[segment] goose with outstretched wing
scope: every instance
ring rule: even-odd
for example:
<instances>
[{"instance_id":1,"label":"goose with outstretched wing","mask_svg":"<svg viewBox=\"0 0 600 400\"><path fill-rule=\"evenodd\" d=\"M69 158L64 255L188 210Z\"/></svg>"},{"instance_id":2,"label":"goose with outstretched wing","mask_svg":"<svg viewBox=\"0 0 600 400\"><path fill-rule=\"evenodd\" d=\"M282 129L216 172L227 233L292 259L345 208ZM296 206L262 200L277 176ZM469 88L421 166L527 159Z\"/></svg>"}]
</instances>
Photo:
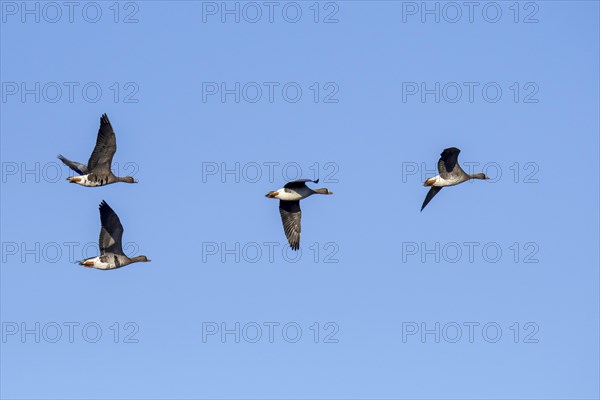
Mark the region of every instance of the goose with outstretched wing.
<instances>
[{"instance_id":1,"label":"goose with outstretched wing","mask_svg":"<svg viewBox=\"0 0 600 400\"><path fill-rule=\"evenodd\" d=\"M439 175L428 179L424 182L424 186L431 187L422 205L421 212L438 192L445 186L453 186L472 179L489 179L484 173L468 174L464 172L458 163L458 156L460 152L459 148L452 147L444 149L438 162L438 167Z\"/></svg>"},{"instance_id":2,"label":"goose with outstretched wing","mask_svg":"<svg viewBox=\"0 0 600 400\"><path fill-rule=\"evenodd\" d=\"M276 191L269 192L265 197L272 198L276 198L280 200L279 209L284 229L285 234L288 240L290 246L294 251L299 249L301 229L301 217L300 200L304 199L314 194L320 194L329 195L334 194L326 188L311 189L305 184L308 182L318 183L318 180L301 179L289 182L282 188Z\"/></svg>"},{"instance_id":3,"label":"goose with outstretched wing","mask_svg":"<svg viewBox=\"0 0 600 400\"><path fill-rule=\"evenodd\" d=\"M101 227L99 239L100 256L95 257L80 261L79 264L86 267L104 270L109 270L119 268L137 262L149 262L150 260L145 256L138 256L130 258L124 254L122 246L123 227L117 215L111 207L103 200L99 207L101 223Z\"/></svg>"},{"instance_id":4,"label":"goose with outstretched wing","mask_svg":"<svg viewBox=\"0 0 600 400\"><path fill-rule=\"evenodd\" d=\"M133 177L129 176L121 177L115 176L111 170L111 166L114 155L116 151L116 136L106 113L100 117L100 126L95 147L89 159L87 164L72 161L61 155L57 156L61 161L80 175L67 178L71 183L76 183L83 186L93 187L102 186L118 182L133 183L138 183Z\"/></svg>"}]
</instances>

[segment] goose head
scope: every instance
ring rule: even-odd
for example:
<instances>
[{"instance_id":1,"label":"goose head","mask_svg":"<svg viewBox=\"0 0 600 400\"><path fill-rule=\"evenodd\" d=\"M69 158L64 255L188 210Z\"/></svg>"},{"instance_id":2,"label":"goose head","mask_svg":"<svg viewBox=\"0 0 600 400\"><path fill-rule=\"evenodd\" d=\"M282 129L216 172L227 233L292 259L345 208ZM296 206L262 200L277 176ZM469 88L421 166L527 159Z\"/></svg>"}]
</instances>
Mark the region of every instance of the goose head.
<instances>
[{"instance_id":1,"label":"goose head","mask_svg":"<svg viewBox=\"0 0 600 400\"><path fill-rule=\"evenodd\" d=\"M130 176L120 177L119 179L121 182L130 183L138 183L138 181L134 178Z\"/></svg>"},{"instance_id":2,"label":"goose head","mask_svg":"<svg viewBox=\"0 0 600 400\"><path fill-rule=\"evenodd\" d=\"M318 188L320 189L315 189L314 192L320 194L328 195L332 195L334 193L325 188Z\"/></svg>"},{"instance_id":3,"label":"goose head","mask_svg":"<svg viewBox=\"0 0 600 400\"><path fill-rule=\"evenodd\" d=\"M475 179L479 179L486 180L491 179L488 176L483 173L476 173L471 175L471 178Z\"/></svg>"},{"instance_id":4,"label":"goose head","mask_svg":"<svg viewBox=\"0 0 600 400\"><path fill-rule=\"evenodd\" d=\"M131 258L132 263L133 262L150 262L151 260L146 257L147 256L141 255Z\"/></svg>"}]
</instances>

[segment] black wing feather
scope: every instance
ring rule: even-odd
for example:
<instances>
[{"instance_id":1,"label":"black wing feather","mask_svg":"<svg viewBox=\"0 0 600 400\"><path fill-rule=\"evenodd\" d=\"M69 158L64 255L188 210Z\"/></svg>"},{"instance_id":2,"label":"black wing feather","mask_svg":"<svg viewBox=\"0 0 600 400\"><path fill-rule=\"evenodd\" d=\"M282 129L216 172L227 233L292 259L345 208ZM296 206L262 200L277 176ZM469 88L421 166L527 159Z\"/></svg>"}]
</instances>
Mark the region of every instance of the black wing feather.
<instances>
[{"instance_id":1,"label":"black wing feather","mask_svg":"<svg viewBox=\"0 0 600 400\"><path fill-rule=\"evenodd\" d=\"M280 200L279 209L282 220L284 231L292 250L298 250L299 248L301 229L301 210L299 201L286 201Z\"/></svg>"},{"instance_id":2,"label":"black wing feather","mask_svg":"<svg viewBox=\"0 0 600 400\"><path fill-rule=\"evenodd\" d=\"M441 157L438 163L438 170L441 175L452 172L457 164L460 151L458 148L453 147L445 149L441 154Z\"/></svg>"},{"instance_id":3,"label":"black wing feather","mask_svg":"<svg viewBox=\"0 0 600 400\"><path fill-rule=\"evenodd\" d=\"M424 201L422 205L421 210L422 211L426 206L433 198L443 187L439 186L440 187L432 186L430 190L428 192Z\"/></svg>"},{"instance_id":4,"label":"black wing feather","mask_svg":"<svg viewBox=\"0 0 600 400\"><path fill-rule=\"evenodd\" d=\"M307 179L301 179L289 182L284 185L284 188L297 188L301 187L306 186L306 182L318 183L320 179L315 180Z\"/></svg>"},{"instance_id":5,"label":"black wing feather","mask_svg":"<svg viewBox=\"0 0 600 400\"><path fill-rule=\"evenodd\" d=\"M111 207L103 200L99 207L100 211L101 227L99 243L101 254L110 253L121 254L123 255L122 245L123 227L117 215Z\"/></svg>"},{"instance_id":6,"label":"black wing feather","mask_svg":"<svg viewBox=\"0 0 600 400\"><path fill-rule=\"evenodd\" d=\"M88 171L93 172L109 173L113 157L116 151L116 139L114 131L108 118L107 114L103 114L100 120L100 127L98 132L96 145L90 157L87 165L88 167Z\"/></svg>"}]
</instances>

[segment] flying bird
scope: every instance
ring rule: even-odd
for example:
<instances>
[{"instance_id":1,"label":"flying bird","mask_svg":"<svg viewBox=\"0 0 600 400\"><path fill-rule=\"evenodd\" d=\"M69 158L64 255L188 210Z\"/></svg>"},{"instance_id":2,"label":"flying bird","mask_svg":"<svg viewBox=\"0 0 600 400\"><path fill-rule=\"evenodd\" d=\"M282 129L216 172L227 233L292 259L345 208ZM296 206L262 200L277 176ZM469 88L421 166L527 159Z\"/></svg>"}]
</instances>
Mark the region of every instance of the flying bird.
<instances>
[{"instance_id":1,"label":"flying bird","mask_svg":"<svg viewBox=\"0 0 600 400\"><path fill-rule=\"evenodd\" d=\"M103 200L99 207L101 224L99 240L100 256L95 257L80 261L79 264L86 267L104 270L109 270L119 268L135 262L147 262L152 261L143 255L130 258L123 253L122 244L123 227L117 215L109 205Z\"/></svg>"},{"instance_id":2,"label":"flying bird","mask_svg":"<svg viewBox=\"0 0 600 400\"><path fill-rule=\"evenodd\" d=\"M76 183L83 186L93 187L111 184L116 182L137 183L137 180L130 176L120 177L115 176L111 170L111 166L114 155L116 151L116 139L114 131L108 118L107 114L103 114L100 119L100 126L95 147L88 161L87 165L77 162L72 161L61 155L57 157L67 166L80 175L67 178L71 183Z\"/></svg>"},{"instance_id":3,"label":"flying bird","mask_svg":"<svg viewBox=\"0 0 600 400\"><path fill-rule=\"evenodd\" d=\"M302 179L289 182L282 188L276 191L269 192L265 197L280 199L279 208L285 234L288 240L290 247L295 251L299 249L301 229L301 217L300 200L304 199L314 194L320 194L329 195L334 194L326 188L321 188L313 190L306 186L306 182L318 183L319 180Z\"/></svg>"},{"instance_id":4,"label":"flying bird","mask_svg":"<svg viewBox=\"0 0 600 400\"><path fill-rule=\"evenodd\" d=\"M440 160L438 162L438 167L439 175L428 179L424 182L424 186L428 186L431 187L422 205L421 212L437 193L445 186L453 186L472 179L489 179L484 173L468 174L464 172L458 163L458 156L460 152L459 148L452 147L443 150Z\"/></svg>"}]
</instances>

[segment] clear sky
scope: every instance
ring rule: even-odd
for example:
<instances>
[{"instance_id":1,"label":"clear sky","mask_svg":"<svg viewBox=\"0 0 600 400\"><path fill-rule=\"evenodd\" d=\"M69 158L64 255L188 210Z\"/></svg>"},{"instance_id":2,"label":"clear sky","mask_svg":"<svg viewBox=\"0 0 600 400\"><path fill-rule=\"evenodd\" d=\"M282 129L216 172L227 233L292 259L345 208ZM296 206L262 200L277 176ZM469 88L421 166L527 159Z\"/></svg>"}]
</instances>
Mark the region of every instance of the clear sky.
<instances>
[{"instance_id":1,"label":"clear sky","mask_svg":"<svg viewBox=\"0 0 600 400\"><path fill-rule=\"evenodd\" d=\"M323 399L482 398L595 399L599 398L599 78L599 5L594 1L436 3L380 1L237 3L139 1L66 4L1 1L1 15L1 322L1 397L16 399L316 398ZM65 182L70 172L56 160L57 153L85 163L94 145L100 117L106 111L118 136L114 169L121 175L134 174L139 183L86 188ZM263 196L294 177L318 178L334 195L304 199L301 253L288 252L276 201ZM73 261L96 255L100 225L98 204L105 199L121 218L128 255L146 254L153 261L107 272L82 268ZM462 150L459 160L468 172L484 172L493 178L443 189L422 212L418 211L428 190L421 183L433 174L442 149L453 146Z\"/></svg>"}]
</instances>

